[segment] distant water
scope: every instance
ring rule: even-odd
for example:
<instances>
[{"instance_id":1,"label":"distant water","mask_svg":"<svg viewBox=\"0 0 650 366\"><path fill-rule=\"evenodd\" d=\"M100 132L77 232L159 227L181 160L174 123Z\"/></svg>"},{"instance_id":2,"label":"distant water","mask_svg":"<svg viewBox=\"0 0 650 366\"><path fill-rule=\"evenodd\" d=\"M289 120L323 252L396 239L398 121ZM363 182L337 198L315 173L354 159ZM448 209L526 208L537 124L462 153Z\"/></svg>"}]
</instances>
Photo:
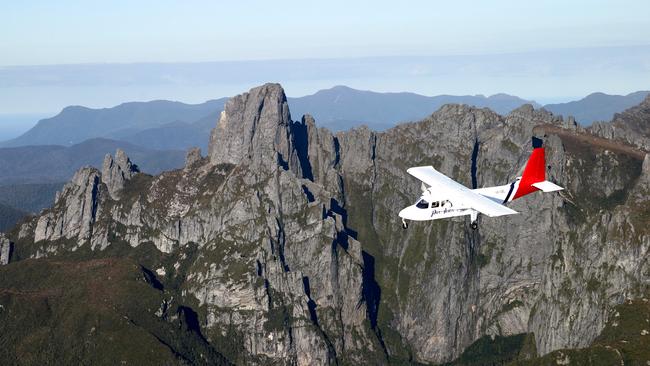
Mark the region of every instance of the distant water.
<instances>
[{"instance_id":1,"label":"distant water","mask_svg":"<svg viewBox=\"0 0 650 366\"><path fill-rule=\"evenodd\" d=\"M56 113L41 113L39 114L0 114L0 142L15 138L19 136L31 128L41 119L53 116Z\"/></svg>"}]
</instances>

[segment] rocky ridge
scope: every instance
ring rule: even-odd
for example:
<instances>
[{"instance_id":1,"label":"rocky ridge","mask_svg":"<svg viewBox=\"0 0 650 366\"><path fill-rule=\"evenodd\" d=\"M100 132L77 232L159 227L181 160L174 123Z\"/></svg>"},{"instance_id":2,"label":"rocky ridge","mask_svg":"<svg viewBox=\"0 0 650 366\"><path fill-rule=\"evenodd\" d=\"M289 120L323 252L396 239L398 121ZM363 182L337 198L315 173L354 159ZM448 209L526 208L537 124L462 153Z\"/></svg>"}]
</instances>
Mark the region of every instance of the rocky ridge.
<instances>
[{"instance_id":1,"label":"rocky ridge","mask_svg":"<svg viewBox=\"0 0 650 366\"><path fill-rule=\"evenodd\" d=\"M58 255L89 247L98 253L119 245L135 248L149 244L175 259L154 269L161 281L179 283L184 297L172 301L197 303L201 328L207 340L233 362L259 364L278 362L287 364L384 363L401 360L434 363L451 361L481 337L533 334L536 352L543 355L556 349L587 346L606 325L610 307L647 292L650 275L647 261L650 238L643 218L648 212L649 158L606 150L573 137L583 131L555 135L556 128L565 129L572 124L543 110L524 105L503 117L489 110L448 104L421 122L404 124L380 133L363 128L332 134L307 115L298 122L292 121L283 90L278 84L267 84L229 100L211 137L206 159L196 150L189 152L185 168L153 177L137 172L123 152L106 158L103 170L82 168L57 196L55 206L8 234L16 246L11 260ZM516 177L528 156L533 133L546 138L548 177L568 189L562 194L532 195L511 204L521 214L501 219L482 218L479 231L472 231L464 218L411 225L407 232L400 229L396 210L408 204L419 194L419 182L406 174L406 167L429 164L470 187L502 184Z\"/></svg>"},{"instance_id":2,"label":"rocky ridge","mask_svg":"<svg viewBox=\"0 0 650 366\"><path fill-rule=\"evenodd\" d=\"M650 151L650 123L647 122L650 120L650 94L639 105L628 109L620 113L616 113L611 122L597 122L588 128L589 131L599 136L615 140L619 140L631 145L635 146L646 151Z\"/></svg>"},{"instance_id":3,"label":"rocky ridge","mask_svg":"<svg viewBox=\"0 0 650 366\"><path fill-rule=\"evenodd\" d=\"M105 183L109 193L114 200L119 199L119 191L123 189L126 181L130 179L139 172L139 169L132 163L123 150L117 149L116 154L114 159L110 154L106 154L102 167L102 181Z\"/></svg>"}]
</instances>

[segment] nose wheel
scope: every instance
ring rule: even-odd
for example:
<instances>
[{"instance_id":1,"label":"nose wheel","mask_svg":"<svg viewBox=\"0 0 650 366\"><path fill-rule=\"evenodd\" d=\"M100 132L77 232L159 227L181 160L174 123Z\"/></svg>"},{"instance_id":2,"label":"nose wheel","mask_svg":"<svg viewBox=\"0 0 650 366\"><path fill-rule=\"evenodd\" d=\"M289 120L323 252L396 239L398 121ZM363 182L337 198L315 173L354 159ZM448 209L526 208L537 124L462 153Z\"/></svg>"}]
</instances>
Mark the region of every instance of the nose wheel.
<instances>
[{"instance_id":1,"label":"nose wheel","mask_svg":"<svg viewBox=\"0 0 650 366\"><path fill-rule=\"evenodd\" d=\"M471 223L471 227L473 230L477 230L478 228L478 222L474 221Z\"/></svg>"},{"instance_id":2,"label":"nose wheel","mask_svg":"<svg viewBox=\"0 0 650 366\"><path fill-rule=\"evenodd\" d=\"M403 229L407 229L408 228L408 224L406 220L404 219L402 219L402 227Z\"/></svg>"}]
</instances>

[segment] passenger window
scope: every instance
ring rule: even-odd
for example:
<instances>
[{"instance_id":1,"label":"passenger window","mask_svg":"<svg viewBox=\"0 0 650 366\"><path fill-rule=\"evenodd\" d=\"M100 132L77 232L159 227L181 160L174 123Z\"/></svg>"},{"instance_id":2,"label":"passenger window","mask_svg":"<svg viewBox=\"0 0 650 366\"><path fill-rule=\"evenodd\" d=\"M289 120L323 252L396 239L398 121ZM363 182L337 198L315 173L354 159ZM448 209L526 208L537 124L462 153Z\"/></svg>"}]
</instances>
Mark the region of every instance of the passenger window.
<instances>
[{"instance_id":1,"label":"passenger window","mask_svg":"<svg viewBox=\"0 0 650 366\"><path fill-rule=\"evenodd\" d=\"M416 204L416 208L417 207L421 209L427 209L429 205L429 204L426 200L422 199Z\"/></svg>"}]
</instances>

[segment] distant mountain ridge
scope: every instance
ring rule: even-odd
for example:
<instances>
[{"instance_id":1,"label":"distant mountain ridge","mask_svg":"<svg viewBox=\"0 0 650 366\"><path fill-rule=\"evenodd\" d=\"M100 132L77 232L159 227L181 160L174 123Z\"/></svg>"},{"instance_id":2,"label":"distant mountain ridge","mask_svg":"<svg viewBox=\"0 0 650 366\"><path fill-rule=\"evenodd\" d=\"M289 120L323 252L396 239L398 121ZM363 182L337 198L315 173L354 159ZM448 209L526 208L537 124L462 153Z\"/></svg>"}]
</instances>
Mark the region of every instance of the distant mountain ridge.
<instances>
[{"instance_id":1,"label":"distant mountain ridge","mask_svg":"<svg viewBox=\"0 0 650 366\"><path fill-rule=\"evenodd\" d=\"M210 129L216 124L227 98L221 98L198 104L187 104L163 100L124 103L111 108L94 109L78 106L66 107L56 116L42 120L26 133L14 139L0 143L0 147L11 147L33 145L57 145L70 146L91 138L106 138L125 141L133 144L155 149L185 149L192 146L206 147ZM487 107L501 113L506 113L524 104L539 105L534 102L501 93L486 97L482 95L468 96L441 95L430 97L408 92L386 93L359 90L344 86L336 86L306 96L288 99L296 120L308 113L314 116L319 126L328 128L334 131L344 130L364 124L375 130L390 128L400 122L419 120L429 115L445 104L452 103L473 105L479 107Z\"/></svg>"},{"instance_id":2,"label":"distant mountain ridge","mask_svg":"<svg viewBox=\"0 0 650 366\"><path fill-rule=\"evenodd\" d=\"M105 138L124 141L150 149L167 150L184 150L194 145L206 149L210 131L216 124L226 101L226 97L199 104L189 104L160 100L148 102L136 102L124 103L111 108L94 109L77 106L66 107L56 116L42 120L32 129L15 139L0 143L0 147L10 147L34 145L55 145L70 146L91 138ZM295 120L299 120L304 114L311 114L319 127L325 127L333 131L346 130L363 124L374 130L384 130L403 122L420 120L430 115L445 104L464 104L481 108L486 107L500 114L506 114L524 104L531 104L537 108L542 107L533 101L502 93L489 96L477 95L456 96L452 95L425 96L408 92L384 93L354 89L346 86L337 86L302 97L287 98ZM573 115L580 124L586 125L596 121L611 120L614 114L640 103L649 91L640 91L623 96L594 93L578 101L542 106L549 111L565 116Z\"/></svg>"},{"instance_id":3,"label":"distant mountain ridge","mask_svg":"<svg viewBox=\"0 0 650 366\"><path fill-rule=\"evenodd\" d=\"M14 226L17 222L28 214L28 213L13 207L0 202L0 232L4 232Z\"/></svg>"},{"instance_id":4,"label":"distant mountain ridge","mask_svg":"<svg viewBox=\"0 0 650 366\"><path fill-rule=\"evenodd\" d=\"M106 154L120 148L127 152L132 156L139 156L140 169L148 173L155 174L183 166L185 152L178 150L167 150L163 151L144 148L125 142L98 138L87 140L82 143L67 147L56 145L32 146L5 148L0 148L0 169L3 173L0 177L0 185L35 183L55 183L69 180L76 170L85 165L100 167Z\"/></svg>"},{"instance_id":5,"label":"distant mountain ridge","mask_svg":"<svg viewBox=\"0 0 650 366\"><path fill-rule=\"evenodd\" d=\"M33 145L60 145L69 146L80 143L91 138L117 138L121 139L151 129L159 128L170 123L192 123L222 109L225 102L225 98L205 102L200 104L188 104L163 100L124 103L111 108L93 109L80 106L72 106L64 108L58 115L39 121L37 125L22 135L12 140L2 143L1 147L11 147Z\"/></svg>"},{"instance_id":6,"label":"distant mountain ridge","mask_svg":"<svg viewBox=\"0 0 650 366\"><path fill-rule=\"evenodd\" d=\"M4 204L25 212L33 213L37 213L44 208L49 207L54 203L55 193L61 189L65 182L63 181L56 183L47 183L39 184L35 183L29 184L22 184L0 185L0 204Z\"/></svg>"},{"instance_id":7,"label":"distant mountain ridge","mask_svg":"<svg viewBox=\"0 0 650 366\"><path fill-rule=\"evenodd\" d=\"M577 122L583 125L589 125L597 121L609 121L613 118L615 113L621 112L642 102L650 92L650 91L638 91L624 95L611 95L600 92L593 93L579 100L565 103L551 104L543 105L545 109L557 115L569 116L573 116Z\"/></svg>"},{"instance_id":8,"label":"distant mountain ridge","mask_svg":"<svg viewBox=\"0 0 650 366\"><path fill-rule=\"evenodd\" d=\"M135 145L141 146L153 149L166 150L173 149L184 150L190 147L195 146L207 151L208 143L208 137L211 130L219 119L220 110L216 110L198 120L190 123L177 121L125 135L114 135L114 139L125 141Z\"/></svg>"},{"instance_id":9,"label":"distant mountain ridge","mask_svg":"<svg viewBox=\"0 0 650 366\"><path fill-rule=\"evenodd\" d=\"M394 92L384 93L354 89L346 86L336 86L329 89L321 90L312 95L296 98L287 98L296 118L306 114L311 114L315 119L318 125L336 131L346 129L364 124L375 130L383 130L394 126L400 122L414 121L422 119L428 116L445 104L465 104L480 107L487 107L499 113L504 114L524 104L532 104L539 107L536 102L522 99L518 97L502 93L486 97L482 95L466 96L440 95L430 97L408 92Z\"/></svg>"}]
</instances>

